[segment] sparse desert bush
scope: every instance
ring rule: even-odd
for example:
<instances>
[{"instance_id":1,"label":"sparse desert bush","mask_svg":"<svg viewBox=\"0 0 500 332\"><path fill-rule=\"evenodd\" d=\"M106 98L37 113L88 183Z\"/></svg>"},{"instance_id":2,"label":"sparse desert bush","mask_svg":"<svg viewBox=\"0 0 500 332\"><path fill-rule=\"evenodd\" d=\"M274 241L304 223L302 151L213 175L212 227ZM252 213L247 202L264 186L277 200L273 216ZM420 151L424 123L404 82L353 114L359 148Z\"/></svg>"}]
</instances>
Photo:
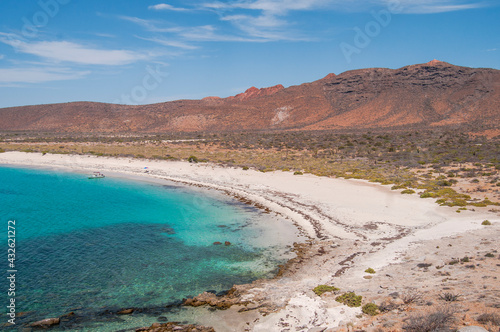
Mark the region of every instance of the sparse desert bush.
<instances>
[{"instance_id":1,"label":"sparse desert bush","mask_svg":"<svg viewBox=\"0 0 500 332\"><path fill-rule=\"evenodd\" d=\"M488 220L484 220L482 223L482 225L487 225L485 226L491 225L491 222Z\"/></svg>"},{"instance_id":2,"label":"sparse desert bush","mask_svg":"<svg viewBox=\"0 0 500 332\"><path fill-rule=\"evenodd\" d=\"M388 312L396 309L400 306L399 305L391 301L387 302L383 301L379 306L378 305L380 312Z\"/></svg>"},{"instance_id":3,"label":"sparse desert bush","mask_svg":"<svg viewBox=\"0 0 500 332\"><path fill-rule=\"evenodd\" d=\"M422 298L422 293L419 291L415 289L410 289L412 290L405 291L401 296L401 298L404 304L409 304L414 303L421 300Z\"/></svg>"},{"instance_id":4,"label":"sparse desert bush","mask_svg":"<svg viewBox=\"0 0 500 332\"><path fill-rule=\"evenodd\" d=\"M374 269L370 268L366 269L364 272L366 273L375 274L376 272Z\"/></svg>"},{"instance_id":5,"label":"sparse desert bush","mask_svg":"<svg viewBox=\"0 0 500 332\"><path fill-rule=\"evenodd\" d=\"M296 171L295 170L294 175L302 175L304 174L300 171Z\"/></svg>"},{"instance_id":6,"label":"sparse desert bush","mask_svg":"<svg viewBox=\"0 0 500 332\"><path fill-rule=\"evenodd\" d=\"M455 294L450 292L446 292L439 295L439 299L440 299L447 302L455 302L460 300L458 299L462 296L459 294Z\"/></svg>"},{"instance_id":7,"label":"sparse desert bush","mask_svg":"<svg viewBox=\"0 0 500 332\"><path fill-rule=\"evenodd\" d=\"M318 285L313 289L314 293L315 293L319 296L327 292L334 292L340 290L339 288L333 286L323 285Z\"/></svg>"},{"instance_id":8,"label":"sparse desert bush","mask_svg":"<svg viewBox=\"0 0 500 332\"><path fill-rule=\"evenodd\" d=\"M4 153L6 151L2 148L0 148L0 153Z\"/></svg>"},{"instance_id":9,"label":"sparse desert bush","mask_svg":"<svg viewBox=\"0 0 500 332\"><path fill-rule=\"evenodd\" d=\"M498 326L500 326L500 315L496 313L483 313L485 314L481 314L477 319L478 322L482 324L487 324L489 323Z\"/></svg>"},{"instance_id":10,"label":"sparse desert bush","mask_svg":"<svg viewBox=\"0 0 500 332\"><path fill-rule=\"evenodd\" d=\"M372 303L367 303L369 304L365 304L362 308L362 312L368 315L373 316L374 316L380 313L379 311L379 307L376 304Z\"/></svg>"},{"instance_id":11,"label":"sparse desert bush","mask_svg":"<svg viewBox=\"0 0 500 332\"><path fill-rule=\"evenodd\" d=\"M454 318L455 310L449 307L442 307L430 313L418 314L410 317L403 326L403 330L411 332L426 332L439 331L448 327L451 322L453 322Z\"/></svg>"},{"instance_id":12,"label":"sparse desert bush","mask_svg":"<svg viewBox=\"0 0 500 332\"><path fill-rule=\"evenodd\" d=\"M247 166L242 167L243 170L249 170L249 167Z\"/></svg>"},{"instance_id":13,"label":"sparse desert bush","mask_svg":"<svg viewBox=\"0 0 500 332\"><path fill-rule=\"evenodd\" d=\"M348 292L339 296L335 299L336 301L344 304L350 307L359 307L361 306L362 296L357 295L353 292Z\"/></svg>"},{"instance_id":14,"label":"sparse desert bush","mask_svg":"<svg viewBox=\"0 0 500 332\"><path fill-rule=\"evenodd\" d=\"M492 253L488 253L484 256L490 258L492 258L496 256Z\"/></svg>"}]
</instances>

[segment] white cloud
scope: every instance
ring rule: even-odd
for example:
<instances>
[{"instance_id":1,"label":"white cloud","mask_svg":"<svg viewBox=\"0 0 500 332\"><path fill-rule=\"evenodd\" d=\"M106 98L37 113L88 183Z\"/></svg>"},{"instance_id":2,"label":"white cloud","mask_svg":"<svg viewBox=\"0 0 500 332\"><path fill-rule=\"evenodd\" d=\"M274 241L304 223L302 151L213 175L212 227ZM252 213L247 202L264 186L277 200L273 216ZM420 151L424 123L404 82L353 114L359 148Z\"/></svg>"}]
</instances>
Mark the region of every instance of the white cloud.
<instances>
[{"instance_id":1,"label":"white cloud","mask_svg":"<svg viewBox=\"0 0 500 332\"><path fill-rule=\"evenodd\" d=\"M171 5L163 3L155 5L153 5L148 7L148 9L156 10L159 11L163 10L172 11L188 11L188 9L175 7Z\"/></svg>"},{"instance_id":2,"label":"white cloud","mask_svg":"<svg viewBox=\"0 0 500 332\"><path fill-rule=\"evenodd\" d=\"M84 77L90 73L89 71L76 71L70 68L38 67L31 67L27 68L0 68L0 83L7 83L11 84L20 83L40 83L52 81L69 80L79 79Z\"/></svg>"},{"instance_id":3,"label":"white cloud","mask_svg":"<svg viewBox=\"0 0 500 332\"><path fill-rule=\"evenodd\" d=\"M0 55L0 60L4 58L5 56L1 54Z\"/></svg>"},{"instance_id":4,"label":"white cloud","mask_svg":"<svg viewBox=\"0 0 500 332\"><path fill-rule=\"evenodd\" d=\"M91 65L123 65L147 59L151 56L127 50L112 50L98 49L67 41L45 41L29 43L19 40L14 40L11 38L6 38L0 37L0 41L13 47L19 52L35 55L56 62L68 62Z\"/></svg>"}]
</instances>

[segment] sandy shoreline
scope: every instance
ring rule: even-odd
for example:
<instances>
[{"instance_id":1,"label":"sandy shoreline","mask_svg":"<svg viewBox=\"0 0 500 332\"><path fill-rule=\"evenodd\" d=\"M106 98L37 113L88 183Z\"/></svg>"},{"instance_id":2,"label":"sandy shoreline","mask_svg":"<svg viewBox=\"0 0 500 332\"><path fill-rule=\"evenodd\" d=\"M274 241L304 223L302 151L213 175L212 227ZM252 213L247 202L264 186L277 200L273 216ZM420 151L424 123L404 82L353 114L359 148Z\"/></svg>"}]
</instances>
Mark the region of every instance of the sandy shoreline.
<instances>
[{"instance_id":1,"label":"sandy shoreline","mask_svg":"<svg viewBox=\"0 0 500 332\"><path fill-rule=\"evenodd\" d=\"M252 201L285 217L295 224L312 242L312 246L322 246L327 252L326 256L311 257L295 267L296 272L285 274L284 278L258 283L246 295L250 301L269 304L282 310L264 317L256 310L240 313L233 309L218 313L215 319L210 319L214 313L199 318L205 326L212 322L217 331L242 331L247 328L252 331L285 331L285 327L303 332L313 327L335 328L345 322L353 320L360 310L341 306L330 299L316 296L310 290L320 284L347 284L351 287L363 280L364 270L369 266L378 271L407 262L409 252L413 253L432 241L465 233L482 232L481 222L488 218L493 224L492 229L498 232L499 216L484 209L456 213L455 209L437 206L432 199L422 199L415 195L402 195L397 191L391 191L389 187L361 181L328 178L309 175L299 176L280 171L265 173L201 163L174 162L75 155L44 155L37 153L8 152L0 154L0 165L13 165L62 169L88 173L93 171L110 172L137 179L160 181L166 180L216 189L227 194ZM355 253L360 253L347 261Z\"/></svg>"}]
</instances>

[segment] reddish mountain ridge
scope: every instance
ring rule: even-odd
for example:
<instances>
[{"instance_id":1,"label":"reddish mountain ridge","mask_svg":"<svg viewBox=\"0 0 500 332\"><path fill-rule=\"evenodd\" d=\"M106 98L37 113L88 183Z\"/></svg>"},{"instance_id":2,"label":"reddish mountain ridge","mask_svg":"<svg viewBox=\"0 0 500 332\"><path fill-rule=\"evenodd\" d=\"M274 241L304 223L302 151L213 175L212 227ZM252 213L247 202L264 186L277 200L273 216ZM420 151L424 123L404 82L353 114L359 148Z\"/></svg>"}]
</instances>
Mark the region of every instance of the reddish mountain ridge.
<instances>
[{"instance_id":1,"label":"reddish mountain ridge","mask_svg":"<svg viewBox=\"0 0 500 332\"><path fill-rule=\"evenodd\" d=\"M408 66L398 69L377 68L348 71L339 75L331 74L315 82L285 88L281 85L260 89L253 87L238 95L226 98L208 97L201 100L181 100L156 104L136 106L83 102L18 107L0 109L0 131L90 132L158 132L196 131L271 130L321 130L395 128L447 127L468 124L491 126L500 123L500 71L494 69L461 67L434 60L428 63Z\"/></svg>"}]
</instances>

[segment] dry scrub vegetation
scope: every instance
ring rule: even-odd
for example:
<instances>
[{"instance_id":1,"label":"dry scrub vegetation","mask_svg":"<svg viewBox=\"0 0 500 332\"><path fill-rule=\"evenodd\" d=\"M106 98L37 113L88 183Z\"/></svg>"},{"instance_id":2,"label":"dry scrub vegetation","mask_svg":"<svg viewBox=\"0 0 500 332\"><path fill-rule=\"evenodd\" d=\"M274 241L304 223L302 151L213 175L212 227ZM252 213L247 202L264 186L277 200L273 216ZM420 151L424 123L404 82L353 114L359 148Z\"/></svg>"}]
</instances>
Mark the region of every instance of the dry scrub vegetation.
<instances>
[{"instance_id":1,"label":"dry scrub vegetation","mask_svg":"<svg viewBox=\"0 0 500 332\"><path fill-rule=\"evenodd\" d=\"M351 133L341 134L329 132L303 132L197 133L145 135L61 135L18 133L0 134L0 149L33 152L143 158L162 160L188 160L192 162L210 162L247 169L252 168L265 172L278 170L292 171L296 174L308 173L323 176L362 179L383 184L393 184L392 189L399 190L404 194L417 194L421 197L435 199L438 204L457 207L457 212L469 209L499 205L500 195L500 138L474 137L464 133L436 131L414 131L394 133Z\"/></svg>"}]
</instances>

